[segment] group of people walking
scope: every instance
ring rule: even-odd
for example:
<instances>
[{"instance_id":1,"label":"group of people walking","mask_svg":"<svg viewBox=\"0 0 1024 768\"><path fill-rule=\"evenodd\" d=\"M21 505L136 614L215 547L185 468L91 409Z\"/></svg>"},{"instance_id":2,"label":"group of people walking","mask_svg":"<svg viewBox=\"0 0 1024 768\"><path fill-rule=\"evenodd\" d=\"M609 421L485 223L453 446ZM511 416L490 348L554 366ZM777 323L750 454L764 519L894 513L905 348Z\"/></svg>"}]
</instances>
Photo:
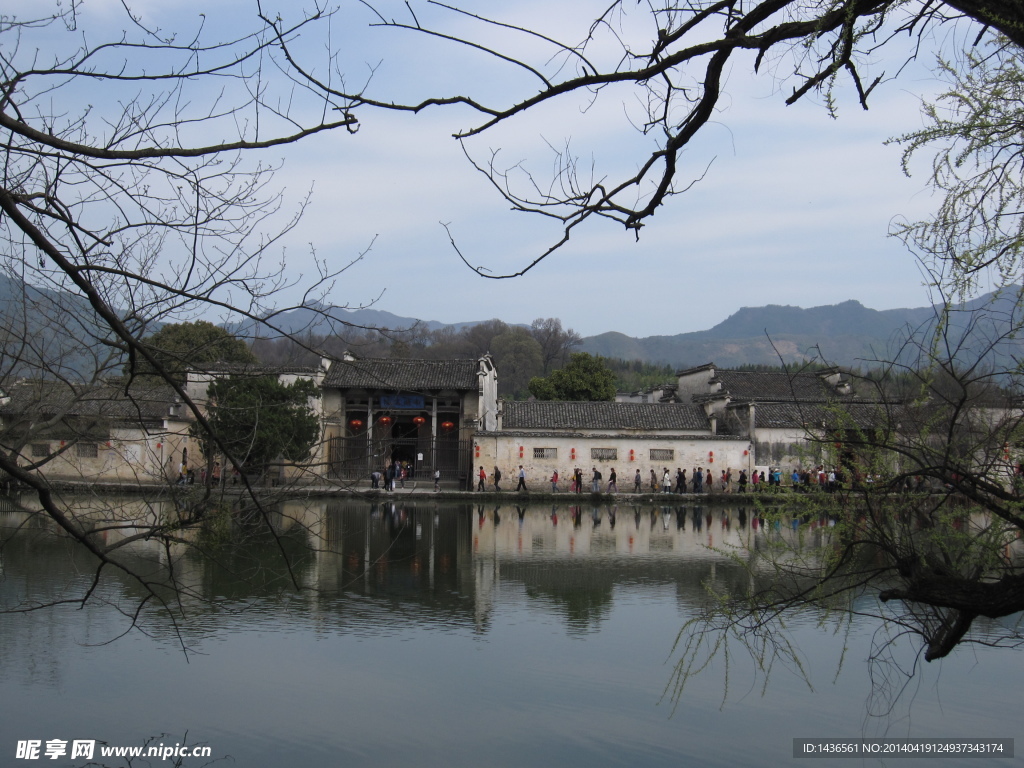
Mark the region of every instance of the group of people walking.
<instances>
[{"instance_id":1,"label":"group of people walking","mask_svg":"<svg viewBox=\"0 0 1024 768\"><path fill-rule=\"evenodd\" d=\"M481 492L486 491L489 480L496 492L502 491L500 485L502 474L499 468L495 466L489 475L485 467L480 466L477 475L476 491ZM571 475L569 491L577 493L582 492L585 481L585 473L577 466ZM591 492L602 492L603 473L594 466L591 471L590 488ZM616 471L613 467L609 473L607 484L603 490L612 494L618 491ZM516 491L528 491L526 483L526 472L523 465L519 465L517 473L517 481ZM561 479L558 471L554 470L550 480L552 492L558 492Z\"/></svg>"},{"instance_id":2,"label":"group of people walking","mask_svg":"<svg viewBox=\"0 0 1024 768\"><path fill-rule=\"evenodd\" d=\"M413 464L407 461L394 460L387 465L383 471L376 470L371 473L371 489L382 489L393 493L397 485L404 489L406 480L413 480L415 476L415 469ZM433 474L434 492L440 491L441 472L439 468L435 468Z\"/></svg>"},{"instance_id":3,"label":"group of people walking","mask_svg":"<svg viewBox=\"0 0 1024 768\"><path fill-rule=\"evenodd\" d=\"M193 468L189 466L186 460L183 460L179 466L178 475L176 484L181 485L193 485L196 481L195 472ZM219 486L222 480L222 471L220 461L215 461L212 466L209 477L210 481L210 485ZM207 485L208 474L207 473L207 467L203 466L200 470L200 474L199 481L201 485ZM233 483L237 482L238 471L234 468L234 474Z\"/></svg>"},{"instance_id":4,"label":"group of people walking","mask_svg":"<svg viewBox=\"0 0 1024 768\"><path fill-rule=\"evenodd\" d=\"M759 471L740 470L737 474L730 468L721 470L717 479L711 467L695 466L689 474L682 468L677 468L674 474L666 466L660 474L652 467L646 480L650 493L698 494L716 492L726 493L768 490L781 490L783 473L777 467ZM794 490L808 490L815 486L828 492L842 489L843 475L835 470L826 472L822 466L811 470L794 469L790 477ZM374 471L371 476L371 488L394 491L397 485L405 488L405 480L411 478L411 467L396 460L383 471ZM589 473L589 490L594 493L618 493L616 468L610 468L606 484L603 473L595 465ZM481 465L476 476L476 492L485 492L491 484L495 492L501 492L502 471L496 465L490 473ZM569 478L569 492L582 493L587 482L586 473L579 467L575 467ZM528 491L526 469L520 464L516 473L517 484L514 491ZM643 494L645 479L640 469L636 469L633 479L633 492ZM553 494L559 492L562 479L555 469L549 480ZM434 470L435 491L440 490L440 470Z\"/></svg>"},{"instance_id":5,"label":"group of people walking","mask_svg":"<svg viewBox=\"0 0 1024 768\"><path fill-rule=\"evenodd\" d=\"M701 493L713 491L715 482L710 468L705 472L704 467L694 467L689 480L685 469L677 468L674 479L669 469L665 468L660 476L651 468L649 481L651 492ZM618 477L615 467L610 468L606 484L602 471L593 466L589 474L589 490L593 492L618 493ZM500 469L496 466L491 474L481 465L478 470L476 490L480 492L486 491L489 481L496 492L501 490L500 483L502 476ZM569 493L582 493L587 482L585 472L579 467L575 467L569 478ZM728 492L732 490L733 474L731 469L722 471L720 481L722 490ZM525 468L519 464L516 491L527 491ZM642 493L644 480L638 468L632 481L634 493ZM549 480L553 494L559 492L561 479L559 472L554 470ZM748 480L747 472L741 470L737 478L741 491L745 490ZM758 479L755 474L754 484L765 481L763 471Z\"/></svg>"},{"instance_id":6,"label":"group of people walking","mask_svg":"<svg viewBox=\"0 0 1024 768\"><path fill-rule=\"evenodd\" d=\"M414 467L408 462L396 460L387 464L383 471L376 470L371 473L371 489L378 489L382 487L387 491L394 491L396 486L405 487L405 481L413 479L414 475Z\"/></svg>"}]
</instances>

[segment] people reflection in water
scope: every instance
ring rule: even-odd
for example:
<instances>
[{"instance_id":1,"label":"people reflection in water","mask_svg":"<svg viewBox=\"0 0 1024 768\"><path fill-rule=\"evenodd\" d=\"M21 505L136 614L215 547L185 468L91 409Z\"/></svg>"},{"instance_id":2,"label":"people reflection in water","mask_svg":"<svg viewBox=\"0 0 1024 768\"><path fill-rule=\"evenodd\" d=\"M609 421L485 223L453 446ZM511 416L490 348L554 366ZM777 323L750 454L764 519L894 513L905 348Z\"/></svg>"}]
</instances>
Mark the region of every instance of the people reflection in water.
<instances>
[{"instance_id":1,"label":"people reflection in water","mask_svg":"<svg viewBox=\"0 0 1024 768\"><path fill-rule=\"evenodd\" d=\"M600 511L597 507L593 507L591 513L592 522L594 527L600 526L601 522L601 515Z\"/></svg>"},{"instance_id":2,"label":"people reflection in water","mask_svg":"<svg viewBox=\"0 0 1024 768\"><path fill-rule=\"evenodd\" d=\"M516 506L518 518L520 525L524 522L525 512L525 508L518 505Z\"/></svg>"},{"instance_id":3,"label":"people reflection in water","mask_svg":"<svg viewBox=\"0 0 1024 768\"><path fill-rule=\"evenodd\" d=\"M387 516L387 522L390 534L392 538L397 538L401 531L408 526L409 519L408 512L403 508L399 508L395 505L391 503Z\"/></svg>"},{"instance_id":4,"label":"people reflection in water","mask_svg":"<svg viewBox=\"0 0 1024 768\"><path fill-rule=\"evenodd\" d=\"M501 521L500 512L500 506L495 506L493 514L495 528L499 525Z\"/></svg>"},{"instance_id":5,"label":"people reflection in water","mask_svg":"<svg viewBox=\"0 0 1024 768\"><path fill-rule=\"evenodd\" d=\"M609 527L614 530L616 520L617 510L617 506L613 506L609 511Z\"/></svg>"},{"instance_id":6,"label":"people reflection in water","mask_svg":"<svg viewBox=\"0 0 1024 768\"><path fill-rule=\"evenodd\" d=\"M703 510L699 507L695 507L692 514L693 520L692 519L694 530L697 532L701 532L703 528Z\"/></svg>"},{"instance_id":7,"label":"people reflection in water","mask_svg":"<svg viewBox=\"0 0 1024 768\"><path fill-rule=\"evenodd\" d=\"M677 530L685 531L686 513L685 507L678 509L676 513L676 524Z\"/></svg>"},{"instance_id":8,"label":"people reflection in water","mask_svg":"<svg viewBox=\"0 0 1024 768\"><path fill-rule=\"evenodd\" d=\"M551 519L553 526L557 526L558 522L557 507L553 504L551 514Z\"/></svg>"},{"instance_id":9,"label":"people reflection in water","mask_svg":"<svg viewBox=\"0 0 1024 768\"><path fill-rule=\"evenodd\" d=\"M745 507L741 507L738 512L738 520L739 528L742 530L746 528L747 520L747 513Z\"/></svg>"}]
</instances>

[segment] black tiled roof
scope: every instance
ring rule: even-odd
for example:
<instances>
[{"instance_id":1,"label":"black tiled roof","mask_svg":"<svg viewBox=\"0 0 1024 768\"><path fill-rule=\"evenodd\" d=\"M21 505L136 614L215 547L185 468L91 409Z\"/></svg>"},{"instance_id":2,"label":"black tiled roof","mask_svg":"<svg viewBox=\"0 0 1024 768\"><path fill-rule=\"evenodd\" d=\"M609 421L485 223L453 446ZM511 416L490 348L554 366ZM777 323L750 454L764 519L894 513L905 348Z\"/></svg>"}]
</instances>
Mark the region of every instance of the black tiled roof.
<instances>
[{"instance_id":1,"label":"black tiled roof","mask_svg":"<svg viewBox=\"0 0 1024 768\"><path fill-rule=\"evenodd\" d=\"M416 360L364 359L354 361L336 360L332 362L324 382L324 387L347 389L379 389L401 391L444 390L475 391L478 387L478 361L473 359L447 360Z\"/></svg>"},{"instance_id":2,"label":"black tiled roof","mask_svg":"<svg viewBox=\"0 0 1024 768\"><path fill-rule=\"evenodd\" d=\"M769 402L757 401L755 408L755 420L757 428L818 428L824 423L828 429L866 429L892 425L898 421L898 406L879 403L857 403Z\"/></svg>"},{"instance_id":3,"label":"black tiled roof","mask_svg":"<svg viewBox=\"0 0 1024 768\"><path fill-rule=\"evenodd\" d=\"M776 372L716 370L714 381L721 381L722 391L728 393L735 399L756 400L805 401L822 401L836 398L837 394L833 388L819 376L807 373L791 374L783 372Z\"/></svg>"},{"instance_id":4,"label":"black tiled roof","mask_svg":"<svg viewBox=\"0 0 1024 768\"><path fill-rule=\"evenodd\" d=\"M124 387L112 384L76 385L55 381L29 380L19 382L5 392L10 399L7 403L0 405L0 414L15 419L59 416L134 421L160 421L167 416L169 407L179 401L175 392L168 386L133 386L127 394ZM190 418L189 411L179 402L179 418Z\"/></svg>"},{"instance_id":5,"label":"black tiled roof","mask_svg":"<svg viewBox=\"0 0 1024 768\"><path fill-rule=\"evenodd\" d=\"M211 374L247 375L254 376L264 376L290 374L313 377L322 369L314 366L290 366L264 365L253 363L232 363L218 362L192 369L199 372Z\"/></svg>"},{"instance_id":6,"label":"black tiled roof","mask_svg":"<svg viewBox=\"0 0 1024 768\"><path fill-rule=\"evenodd\" d=\"M713 361L705 364L678 371L676 372L675 376L682 376L704 370L717 369L717 367Z\"/></svg>"},{"instance_id":7,"label":"black tiled roof","mask_svg":"<svg viewBox=\"0 0 1024 768\"><path fill-rule=\"evenodd\" d=\"M647 430L708 430L710 425L702 407L692 405L657 403L506 401L502 404L502 430L529 429L624 429Z\"/></svg>"}]
</instances>

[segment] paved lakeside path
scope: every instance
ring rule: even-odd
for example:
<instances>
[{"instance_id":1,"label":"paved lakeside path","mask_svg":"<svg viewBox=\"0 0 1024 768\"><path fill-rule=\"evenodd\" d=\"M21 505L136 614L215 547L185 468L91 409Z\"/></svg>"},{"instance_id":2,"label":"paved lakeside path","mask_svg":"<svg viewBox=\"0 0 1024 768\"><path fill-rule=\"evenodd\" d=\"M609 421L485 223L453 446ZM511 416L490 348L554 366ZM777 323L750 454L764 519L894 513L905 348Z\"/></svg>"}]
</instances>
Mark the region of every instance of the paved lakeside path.
<instances>
[{"instance_id":1,"label":"paved lakeside path","mask_svg":"<svg viewBox=\"0 0 1024 768\"><path fill-rule=\"evenodd\" d=\"M462 491L452 487L454 483L442 483L441 491L435 491L431 480L423 481L406 481L406 488L398 487L393 492L371 489L368 482L346 483L342 481L283 485L272 487L253 484L251 489L262 498L275 497L282 500L310 497L332 497L396 502L405 499L449 501L472 503L496 502L517 503L537 502L570 504L589 503L599 504L636 503L659 505L707 503L723 504L752 503L792 503L815 498L825 494L796 492L785 486L777 491L685 494L622 491L615 493L528 491ZM50 487L55 491L110 495L134 495L147 494L200 496L205 489L199 485L131 484L81 482L53 482ZM246 490L241 484L227 484L218 491L229 497L241 496ZM13 488L11 493L34 492L29 487Z\"/></svg>"}]
</instances>

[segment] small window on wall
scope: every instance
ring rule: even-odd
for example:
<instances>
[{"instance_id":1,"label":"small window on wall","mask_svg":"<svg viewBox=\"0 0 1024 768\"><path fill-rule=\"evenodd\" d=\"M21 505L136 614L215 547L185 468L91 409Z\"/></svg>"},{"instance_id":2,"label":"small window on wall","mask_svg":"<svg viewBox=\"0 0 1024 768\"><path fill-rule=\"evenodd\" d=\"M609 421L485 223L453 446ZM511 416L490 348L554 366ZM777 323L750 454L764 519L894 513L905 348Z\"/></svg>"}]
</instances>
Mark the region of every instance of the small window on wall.
<instances>
[{"instance_id":1,"label":"small window on wall","mask_svg":"<svg viewBox=\"0 0 1024 768\"><path fill-rule=\"evenodd\" d=\"M94 442L80 442L76 445L78 457L85 458L98 458L98 444Z\"/></svg>"},{"instance_id":2,"label":"small window on wall","mask_svg":"<svg viewBox=\"0 0 1024 768\"><path fill-rule=\"evenodd\" d=\"M535 448L533 450L533 459L557 459L557 448Z\"/></svg>"},{"instance_id":3,"label":"small window on wall","mask_svg":"<svg viewBox=\"0 0 1024 768\"><path fill-rule=\"evenodd\" d=\"M617 449L613 448L591 448L591 459L595 461L612 461L617 460Z\"/></svg>"},{"instance_id":4,"label":"small window on wall","mask_svg":"<svg viewBox=\"0 0 1024 768\"><path fill-rule=\"evenodd\" d=\"M650 457L651 461L674 461L674 449L650 449Z\"/></svg>"},{"instance_id":5,"label":"small window on wall","mask_svg":"<svg viewBox=\"0 0 1024 768\"><path fill-rule=\"evenodd\" d=\"M50 447L48 443L33 443L31 446L31 454L32 458L44 458L50 455Z\"/></svg>"}]
</instances>

